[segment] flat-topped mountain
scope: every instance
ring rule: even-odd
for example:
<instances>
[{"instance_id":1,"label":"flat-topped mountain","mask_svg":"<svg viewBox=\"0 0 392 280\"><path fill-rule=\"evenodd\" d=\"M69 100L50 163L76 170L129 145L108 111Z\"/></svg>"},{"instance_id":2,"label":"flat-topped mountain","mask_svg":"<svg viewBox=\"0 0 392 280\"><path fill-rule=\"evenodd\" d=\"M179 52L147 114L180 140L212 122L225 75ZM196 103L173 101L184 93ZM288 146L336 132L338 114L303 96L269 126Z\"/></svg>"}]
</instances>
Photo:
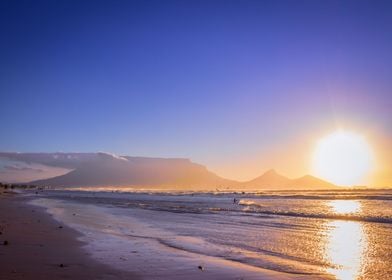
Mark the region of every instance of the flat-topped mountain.
<instances>
[{"instance_id":1,"label":"flat-topped mountain","mask_svg":"<svg viewBox=\"0 0 392 280\"><path fill-rule=\"evenodd\" d=\"M239 182L223 178L210 171L204 166L182 158L157 158L122 156L107 153L100 152L96 153L0 153L0 159L3 163L0 167L0 182L4 177L7 170L23 177L23 172L36 170L40 176L38 180L34 178L30 183L35 185L75 187L84 186L165 186L179 188L189 188L232 189L236 188L245 189L292 189L332 188L334 185L317 178L308 175L297 179L291 179L279 174L274 170L270 170L258 177L248 182ZM60 173L48 173L45 178L45 170L60 169Z\"/></svg>"},{"instance_id":2,"label":"flat-topped mountain","mask_svg":"<svg viewBox=\"0 0 392 280\"><path fill-rule=\"evenodd\" d=\"M63 175L31 182L33 184L39 185L62 186L124 186L128 185L147 186L154 186L158 185L169 186L176 186L195 187L199 186L212 187L223 185L231 185L237 183L232 181L224 179L209 171L203 166L192 162L188 159L174 158L157 158L139 157L121 156L105 153L60 153L46 154L42 153L36 154L4 153L0 153L0 157L4 157L14 160L66 168L71 170Z\"/></svg>"}]
</instances>

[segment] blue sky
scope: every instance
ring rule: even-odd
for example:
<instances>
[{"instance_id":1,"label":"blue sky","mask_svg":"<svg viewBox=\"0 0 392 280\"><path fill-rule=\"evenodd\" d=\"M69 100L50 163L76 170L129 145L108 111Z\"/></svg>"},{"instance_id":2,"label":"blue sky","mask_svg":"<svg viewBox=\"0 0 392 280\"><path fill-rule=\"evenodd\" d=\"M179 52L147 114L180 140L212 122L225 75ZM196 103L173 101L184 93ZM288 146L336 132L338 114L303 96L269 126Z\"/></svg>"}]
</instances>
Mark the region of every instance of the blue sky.
<instances>
[{"instance_id":1,"label":"blue sky","mask_svg":"<svg viewBox=\"0 0 392 280\"><path fill-rule=\"evenodd\" d=\"M274 151L292 150L291 146L310 145L309 139L341 125L372 135L387 148L392 136L392 2L388 1L13 1L8 0L0 2L0 104L0 126L1 132L0 151L108 151L121 154L172 157L187 157L207 165L220 174L239 179L251 177L274 164L292 175L306 170L304 162L293 168L294 163L275 161ZM297 153L306 153L305 149L296 148Z\"/></svg>"}]
</instances>

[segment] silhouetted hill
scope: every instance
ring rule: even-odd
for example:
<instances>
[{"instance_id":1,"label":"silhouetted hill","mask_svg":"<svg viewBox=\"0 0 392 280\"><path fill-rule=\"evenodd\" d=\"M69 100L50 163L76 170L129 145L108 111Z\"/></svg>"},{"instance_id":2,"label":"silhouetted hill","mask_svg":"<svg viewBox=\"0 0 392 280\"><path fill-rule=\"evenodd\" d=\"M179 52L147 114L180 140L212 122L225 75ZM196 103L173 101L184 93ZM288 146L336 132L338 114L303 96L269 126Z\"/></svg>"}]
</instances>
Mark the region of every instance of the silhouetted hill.
<instances>
[{"instance_id":1,"label":"silhouetted hill","mask_svg":"<svg viewBox=\"0 0 392 280\"><path fill-rule=\"evenodd\" d=\"M288 178L284 176L277 173L274 169L271 169L266 172L260 176L250 181L242 183L243 186L254 187L266 188L273 189L279 189L290 186L291 180Z\"/></svg>"},{"instance_id":2,"label":"silhouetted hill","mask_svg":"<svg viewBox=\"0 0 392 280\"><path fill-rule=\"evenodd\" d=\"M323 189L328 189L337 187L337 186L333 184L313 176L309 175L305 175L305 176L292 180L292 187L307 189L312 189L316 188Z\"/></svg>"},{"instance_id":3,"label":"silhouetted hill","mask_svg":"<svg viewBox=\"0 0 392 280\"><path fill-rule=\"evenodd\" d=\"M330 183L315 177L308 175L306 175L297 179L290 179L282 175L278 174L275 170L271 169L260 176L250 181L241 183L241 185L250 188L273 189L320 189L333 188L338 187Z\"/></svg>"},{"instance_id":4,"label":"silhouetted hill","mask_svg":"<svg viewBox=\"0 0 392 280\"><path fill-rule=\"evenodd\" d=\"M231 189L310 189L331 188L335 185L309 175L296 179L291 179L279 174L273 168L260 176L248 182L239 182L222 178L210 171L202 165L194 163L188 159L176 158L159 158L120 156L112 154L100 152L96 153L0 153L0 158L32 164L37 164L59 168L63 168L67 173L54 177L49 177L31 182L33 184L51 186L145 186L168 186L180 189L185 188L218 189L222 190ZM8 165L8 169L13 168Z\"/></svg>"},{"instance_id":5,"label":"silhouetted hill","mask_svg":"<svg viewBox=\"0 0 392 280\"><path fill-rule=\"evenodd\" d=\"M214 187L218 185L231 185L236 183L229 180L224 179L209 171L203 166L192 162L187 159L175 159L157 158L118 156L105 153L83 154L58 154L50 155L39 154L37 161L43 164L48 164L70 168L74 169L66 174L52 178L30 182L33 184L39 185L62 186L152 186L158 185L178 187ZM32 160L31 155L28 155L29 160ZM24 159L19 155L18 160Z\"/></svg>"}]
</instances>

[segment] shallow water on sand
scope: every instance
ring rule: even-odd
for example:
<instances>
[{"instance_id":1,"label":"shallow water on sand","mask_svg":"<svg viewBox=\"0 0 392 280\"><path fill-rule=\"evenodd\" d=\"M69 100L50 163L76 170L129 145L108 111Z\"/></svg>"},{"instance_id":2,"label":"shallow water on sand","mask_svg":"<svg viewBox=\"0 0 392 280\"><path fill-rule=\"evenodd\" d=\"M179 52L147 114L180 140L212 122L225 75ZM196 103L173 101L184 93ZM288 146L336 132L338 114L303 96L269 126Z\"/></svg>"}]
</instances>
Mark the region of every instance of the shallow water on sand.
<instances>
[{"instance_id":1,"label":"shallow water on sand","mask_svg":"<svg viewBox=\"0 0 392 280\"><path fill-rule=\"evenodd\" d=\"M188 253L193 256L202 256L244 264L248 267L261 268L312 278L319 276L340 279L392 279L392 192L383 190L372 191L268 192L253 194L190 193L186 194L150 193L133 193L68 191L46 191L37 202L47 207L55 217L78 226L80 231L87 234L97 228L104 229L105 235L127 236L134 241L144 242L144 248L148 247L144 240L152 240L165 250ZM119 248L112 244L107 248ZM178 258L185 256L179 253ZM76 211L78 215L72 215Z\"/></svg>"}]
</instances>

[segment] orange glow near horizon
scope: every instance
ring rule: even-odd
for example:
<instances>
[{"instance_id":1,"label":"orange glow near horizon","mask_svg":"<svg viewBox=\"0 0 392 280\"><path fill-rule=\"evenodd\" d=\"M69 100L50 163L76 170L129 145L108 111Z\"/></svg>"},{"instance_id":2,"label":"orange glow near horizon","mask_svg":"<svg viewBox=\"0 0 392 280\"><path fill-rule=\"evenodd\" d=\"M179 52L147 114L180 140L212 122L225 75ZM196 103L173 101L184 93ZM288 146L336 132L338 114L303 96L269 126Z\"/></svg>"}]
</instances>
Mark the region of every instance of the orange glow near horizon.
<instances>
[{"instance_id":1,"label":"orange glow near horizon","mask_svg":"<svg viewBox=\"0 0 392 280\"><path fill-rule=\"evenodd\" d=\"M258 150L239 154L232 158L228 157L223 160L216 158L209 161L198 161L220 176L225 178L245 182L253 179L274 168L278 173L291 179L295 179L305 175L311 175L342 187L361 186L381 188L392 187L392 152L389 139L386 135L375 132L368 128L355 124L344 124L351 130L336 130L336 126L322 127L318 130L293 138L288 142L271 144L268 148L263 147Z\"/></svg>"}]
</instances>

